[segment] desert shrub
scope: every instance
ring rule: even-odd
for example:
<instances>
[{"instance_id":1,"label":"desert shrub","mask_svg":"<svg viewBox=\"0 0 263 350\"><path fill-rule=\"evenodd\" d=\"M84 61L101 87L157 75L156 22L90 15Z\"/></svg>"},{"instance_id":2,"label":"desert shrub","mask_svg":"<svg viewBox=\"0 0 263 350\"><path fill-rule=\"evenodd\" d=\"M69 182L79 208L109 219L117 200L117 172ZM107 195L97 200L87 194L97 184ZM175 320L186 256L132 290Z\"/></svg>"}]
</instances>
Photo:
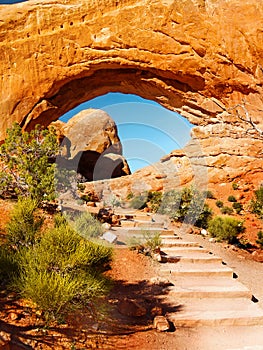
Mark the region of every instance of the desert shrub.
<instances>
[{"instance_id":1,"label":"desert shrub","mask_svg":"<svg viewBox=\"0 0 263 350\"><path fill-rule=\"evenodd\" d=\"M232 185L233 190L237 190L239 187L239 185L237 183L233 182Z\"/></svg>"},{"instance_id":2,"label":"desert shrub","mask_svg":"<svg viewBox=\"0 0 263 350\"><path fill-rule=\"evenodd\" d=\"M20 195L33 197L39 201L46 200L54 198L55 188L54 176L55 164L54 160L58 150L58 145L56 136L53 130L43 130L38 126L30 132L23 132L20 126L16 123L12 128L7 130L7 136L4 143L0 149L1 155L1 159L6 169L0 173L0 193L2 197Z\"/></svg>"},{"instance_id":3,"label":"desert shrub","mask_svg":"<svg viewBox=\"0 0 263 350\"><path fill-rule=\"evenodd\" d=\"M203 209L195 223L196 226L204 229L208 228L209 221L210 221L213 215L213 212L211 208L206 204L205 203Z\"/></svg>"},{"instance_id":4,"label":"desert shrub","mask_svg":"<svg viewBox=\"0 0 263 350\"><path fill-rule=\"evenodd\" d=\"M159 210L162 200L162 193L157 191L149 191L148 194L148 202L149 202L148 206L149 206L151 211L155 213Z\"/></svg>"},{"instance_id":5,"label":"desert shrub","mask_svg":"<svg viewBox=\"0 0 263 350\"><path fill-rule=\"evenodd\" d=\"M146 207L147 205L148 196L144 194L140 194L140 195L135 196L131 199L130 203L130 207L136 209L142 209Z\"/></svg>"},{"instance_id":6,"label":"desert shrub","mask_svg":"<svg viewBox=\"0 0 263 350\"><path fill-rule=\"evenodd\" d=\"M216 202L216 206L219 208L222 208L224 204L223 203L221 200L217 200Z\"/></svg>"},{"instance_id":7,"label":"desert shrub","mask_svg":"<svg viewBox=\"0 0 263 350\"><path fill-rule=\"evenodd\" d=\"M205 197L209 199L215 199L214 194L213 195L212 191L208 190L205 192Z\"/></svg>"},{"instance_id":8,"label":"desert shrub","mask_svg":"<svg viewBox=\"0 0 263 350\"><path fill-rule=\"evenodd\" d=\"M229 243L235 243L237 240L237 235L244 231L243 222L230 217L223 217L217 216L209 222L208 229L212 237L214 237L219 241L226 241Z\"/></svg>"},{"instance_id":9,"label":"desert shrub","mask_svg":"<svg viewBox=\"0 0 263 350\"><path fill-rule=\"evenodd\" d=\"M36 240L39 231L43 223L43 218L37 215L38 202L30 198L21 199L21 198L14 207L11 216L10 220L7 225L7 239L9 244L16 246L17 249L23 246L29 246L34 244Z\"/></svg>"},{"instance_id":10,"label":"desert shrub","mask_svg":"<svg viewBox=\"0 0 263 350\"><path fill-rule=\"evenodd\" d=\"M18 255L19 273L13 280L12 287L20 292L23 297L31 299L45 314L47 319L53 318L57 318L64 315L71 309L89 302L106 292L108 287L108 281L102 274L112 257L112 249L108 247L92 242L88 241L75 232L66 222L62 222L55 227L44 234L39 242L29 249L21 249Z\"/></svg>"},{"instance_id":11,"label":"desert shrub","mask_svg":"<svg viewBox=\"0 0 263 350\"><path fill-rule=\"evenodd\" d=\"M0 245L0 286L6 286L12 279L15 274L17 274L18 270L18 265L16 257L16 253L6 245Z\"/></svg>"},{"instance_id":12,"label":"desert shrub","mask_svg":"<svg viewBox=\"0 0 263 350\"><path fill-rule=\"evenodd\" d=\"M251 201L251 208L252 212L256 214L259 218L263 219L263 186L260 186L260 187L258 190L254 191L254 197Z\"/></svg>"},{"instance_id":13,"label":"desert shrub","mask_svg":"<svg viewBox=\"0 0 263 350\"><path fill-rule=\"evenodd\" d=\"M131 192L129 192L126 197L127 200L129 200L133 198L134 196L135 195Z\"/></svg>"},{"instance_id":14,"label":"desert shrub","mask_svg":"<svg viewBox=\"0 0 263 350\"><path fill-rule=\"evenodd\" d=\"M92 238L96 238L100 236L103 232L103 229L101 224L93 215L88 212L82 212L84 213L79 213L73 216L69 219L69 223L72 225L76 232L85 238L89 239Z\"/></svg>"},{"instance_id":15,"label":"desert shrub","mask_svg":"<svg viewBox=\"0 0 263 350\"><path fill-rule=\"evenodd\" d=\"M233 213L233 208L227 206L223 206L220 211L221 211L222 214L226 214L229 215Z\"/></svg>"},{"instance_id":16,"label":"desert shrub","mask_svg":"<svg viewBox=\"0 0 263 350\"><path fill-rule=\"evenodd\" d=\"M257 234L258 239L256 241L260 246L262 250L263 248L263 232L260 230Z\"/></svg>"},{"instance_id":17,"label":"desert shrub","mask_svg":"<svg viewBox=\"0 0 263 350\"><path fill-rule=\"evenodd\" d=\"M237 198L236 200L235 196L231 195L228 197L228 201L231 202L237 202Z\"/></svg>"},{"instance_id":18,"label":"desert shrub","mask_svg":"<svg viewBox=\"0 0 263 350\"><path fill-rule=\"evenodd\" d=\"M232 205L238 215L243 209L243 208L242 204L238 202L234 202L233 205Z\"/></svg>"},{"instance_id":19,"label":"desert shrub","mask_svg":"<svg viewBox=\"0 0 263 350\"><path fill-rule=\"evenodd\" d=\"M137 251L146 255L151 255L155 250L161 246L161 237L159 233L152 233L148 231L142 231L142 235L139 237L132 237L129 242L129 246L131 250L139 250Z\"/></svg>"},{"instance_id":20,"label":"desert shrub","mask_svg":"<svg viewBox=\"0 0 263 350\"><path fill-rule=\"evenodd\" d=\"M209 214L207 217L208 211L208 207L204 205L205 198L200 192L190 186L189 188L184 188L180 191L172 190L164 193L161 205L159 211L162 214L167 214L171 218L176 221L177 221L195 224L197 221L199 225L206 216L208 220Z\"/></svg>"}]
</instances>

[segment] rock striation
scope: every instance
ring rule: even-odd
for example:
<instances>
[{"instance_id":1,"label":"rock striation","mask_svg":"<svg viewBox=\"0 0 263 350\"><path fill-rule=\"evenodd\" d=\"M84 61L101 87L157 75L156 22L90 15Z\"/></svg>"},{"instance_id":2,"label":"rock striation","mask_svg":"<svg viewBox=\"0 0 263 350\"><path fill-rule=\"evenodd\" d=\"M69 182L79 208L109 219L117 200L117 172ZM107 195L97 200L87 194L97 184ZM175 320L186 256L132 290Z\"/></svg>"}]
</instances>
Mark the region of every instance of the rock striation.
<instances>
[{"instance_id":1,"label":"rock striation","mask_svg":"<svg viewBox=\"0 0 263 350\"><path fill-rule=\"evenodd\" d=\"M61 155L57 160L58 165L75 170L89 181L94 180L106 179L118 177L130 174L130 169L125 159L122 155L122 146L117 131L115 123L107 113L101 110L90 109L83 110L73 117L66 123L59 121L52 123L51 126L55 127L61 146Z\"/></svg>"}]
</instances>

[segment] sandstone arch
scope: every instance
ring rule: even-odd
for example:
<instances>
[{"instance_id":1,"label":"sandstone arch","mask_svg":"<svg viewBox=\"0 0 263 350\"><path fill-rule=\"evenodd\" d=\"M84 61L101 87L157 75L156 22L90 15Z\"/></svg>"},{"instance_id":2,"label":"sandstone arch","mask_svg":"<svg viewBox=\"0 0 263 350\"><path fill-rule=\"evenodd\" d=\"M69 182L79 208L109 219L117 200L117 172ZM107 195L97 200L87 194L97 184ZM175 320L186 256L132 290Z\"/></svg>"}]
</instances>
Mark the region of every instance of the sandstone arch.
<instances>
[{"instance_id":1,"label":"sandstone arch","mask_svg":"<svg viewBox=\"0 0 263 350\"><path fill-rule=\"evenodd\" d=\"M258 119L263 106L262 90L263 74L263 0L240 1L214 0L164 0L160 1L146 0L139 1L133 0L86 0L30 1L14 5L0 6L0 69L1 75L0 138L3 139L6 127L17 121L28 129L38 122L46 125L80 103L110 91L114 92L135 93L143 97L155 100L161 104L184 115L195 125L205 125L229 120L225 110L245 97L250 112Z\"/></svg>"},{"instance_id":2,"label":"sandstone arch","mask_svg":"<svg viewBox=\"0 0 263 350\"><path fill-rule=\"evenodd\" d=\"M169 109L177 111L196 125L192 133L193 141L197 140L203 152L201 156L193 153L191 162L203 167L199 159L205 158L210 181L230 181L246 174L253 174L262 179L262 142L257 133L247 133L249 127L229 111L231 107L245 99L248 113L262 130L263 93L263 0L157 0L60 0L40 1L31 0L17 5L0 6L0 92L0 140L4 138L6 128L16 121L28 129L39 123L46 125L77 105L107 92L133 93L158 102ZM181 151L167 157L164 162L180 158L185 165L181 170L188 175L185 183L191 181L191 174L186 170L188 162ZM156 188L162 188L159 184L160 174L156 174ZM146 170L147 174L151 177L154 172ZM187 150L194 149L191 143Z\"/></svg>"}]
</instances>

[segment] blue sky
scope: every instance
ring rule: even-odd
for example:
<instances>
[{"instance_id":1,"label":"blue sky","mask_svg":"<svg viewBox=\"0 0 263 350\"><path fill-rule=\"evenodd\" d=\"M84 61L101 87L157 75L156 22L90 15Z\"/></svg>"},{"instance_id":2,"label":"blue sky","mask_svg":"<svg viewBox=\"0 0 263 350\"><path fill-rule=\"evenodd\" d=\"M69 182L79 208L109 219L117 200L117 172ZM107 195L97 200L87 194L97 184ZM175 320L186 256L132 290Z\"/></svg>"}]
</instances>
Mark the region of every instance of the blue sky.
<instances>
[{"instance_id":1,"label":"blue sky","mask_svg":"<svg viewBox=\"0 0 263 350\"><path fill-rule=\"evenodd\" d=\"M0 4L10 4L14 3L25 2L25 0L0 0Z\"/></svg>"},{"instance_id":2,"label":"blue sky","mask_svg":"<svg viewBox=\"0 0 263 350\"><path fill-rule=\"evenodd\" d=\"M168 110L153 101L146 100L136 95L123 94L119 93L109 93L86 102L73 109L60 118L63 121L67 121L81 110L90 108L101 109L108 113L115 122L117 126L120 139L123 146L123 153L128 162L132 172L147 165L157 162L160 158L169 153L173 150L181 148L189 141L192 125L184 118L177 113Z\"/></svg>"}]
</instances>

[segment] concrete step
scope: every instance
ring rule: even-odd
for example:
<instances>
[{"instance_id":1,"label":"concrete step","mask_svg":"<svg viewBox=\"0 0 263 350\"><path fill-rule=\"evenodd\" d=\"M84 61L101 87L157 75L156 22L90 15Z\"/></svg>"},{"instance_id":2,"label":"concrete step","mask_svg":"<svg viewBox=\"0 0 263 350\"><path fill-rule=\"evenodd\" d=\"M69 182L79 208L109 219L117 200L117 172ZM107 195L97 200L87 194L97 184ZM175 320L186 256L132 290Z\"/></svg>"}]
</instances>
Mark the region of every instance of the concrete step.
<instances>
[{"instance_id":1,"label":"concrete step","mask_svg":"<svg viewBox=\"0 0 263 350\"><path fill-rule=\"evenodd\" d=\"M173 235L174 231L173 230L169 230L161 228L144 227L144 228L139 227L136 227L128 229L129 234L143 234L145 232L154 233L152 234L159 233L161 235L170 234L168 235Z\"/></svg>"},{"instance_id":2,"label":"concrete step","mask_svg":"<svg viewBox=\"0 0 263 350\"><path fill-rule=\"evenodd\" d=\"M203 299L190 298L188 299L181 299L179 304L175 305L176 312L168 314L168 319L174 323L175 327L185 327L208 326L243 326L263 325L263 310L256 304L246 298L209 298ZM174 298L169 301L174 303Z\"/></svg>"},{"instance_id":3,"label":"concrete step","mask_svg":"<svg viewBox=\"0 0 263 350\"><path fill-rule=\"evenodd\" d=\"M143 227L141 228L147 227L156 228L160 228L164 229L163 224L163 223L158 222L154 222L140 221L136 219L135 222L135 227Z\"/></svg>"},{"instance_id":4,"label":"concrete step","mask_svg":"<svg viewBox=\"0 0 263 350\"><path fill-rule=\"evenodd\" d=\"M251 299L252 295L251 291L244 285L236 280L231 278L209 278L199 277L188 279L190 278L183 277L179 278L176 278L170 281L175 285L167 288L168 294L176 298L246 298Z\"/></svg>"},{"instance_id":5,"label":"concrete step","mask_svg":"<svg viewBox=\"0 0 263 350\"><path fill-rule=\"evenodd\" d=\"M162 238L167 240L182 239L182 237L181 237L176 234L175 233L171 234L171 231L166 230L166 233L163 234L162 232L161 236Z\"/></svg>"},{"instance_id":6,"label":"concrete step","mask_svg":"<svg viewBox=\"0 0 263 350\"><path fill-rule=\"evenodd\" d=\"M181 240L176 238L176 236L172 238L162 238L162 242L161 246L163 250L168 247L200 247L199 243L193 242L181 241Z\"/></svg>"},{"instance_id":7,"label":"concrete step","mask_svg":"<svg viewBox=\"0 0 263 350\"><path fill-rule=\"evenodd\" d=\"M179 255L190 252L196 252L204 254L210 254L209 251L203 248L199 247L194 247L189 246L183 247L177 246L175 247L168 247L162 248L162 252L163 252L169 255Z\"/></svg>"},{"instance_id":8,"label":"concrete step","mask_svg":"<svg viewBox=\"0 0 263 350\"><path fill-rule=\"evenodd\" d=\"M120 225L123 227L137 227L146 228L150 227L153 228L159 228L164 229L163 224L162 224L158 222L144 221L140 221L135 219L133 220L121 219L120 221Z\"/></svg>"},{"instance_id":9,"label":"concrete step","mask_svg":"<svg viewBox=\"0 0 263 350\"><path fill-rule=\"evenodd\" d=\"M184 262L196 264L194 263L201 263L205 264L210 263L222 263L222 259L220 257L213 255L209 254L205 254L198 252L186 252L182 254L173 255L169 254L165 255L161 255L163 264L164 263L178 263L179 261Z\"/></svg>"},{"instance_id":10,"label":"concrete step","mask_svg":"<svg viewBox=\"0 0 263 350\"><path fill-rule=\"evenodd\" d=\"M207 264L199 263L188 263L184 261L180 261L177 263L165 263L160 265L160 270L163 275L174 276L186 276L187 278L192 277L200 276L201 277L209 277L213 278L218 277L233 277L233 270L227 266L217 263L205 263Z\"/></svg>"}]
</instances>

